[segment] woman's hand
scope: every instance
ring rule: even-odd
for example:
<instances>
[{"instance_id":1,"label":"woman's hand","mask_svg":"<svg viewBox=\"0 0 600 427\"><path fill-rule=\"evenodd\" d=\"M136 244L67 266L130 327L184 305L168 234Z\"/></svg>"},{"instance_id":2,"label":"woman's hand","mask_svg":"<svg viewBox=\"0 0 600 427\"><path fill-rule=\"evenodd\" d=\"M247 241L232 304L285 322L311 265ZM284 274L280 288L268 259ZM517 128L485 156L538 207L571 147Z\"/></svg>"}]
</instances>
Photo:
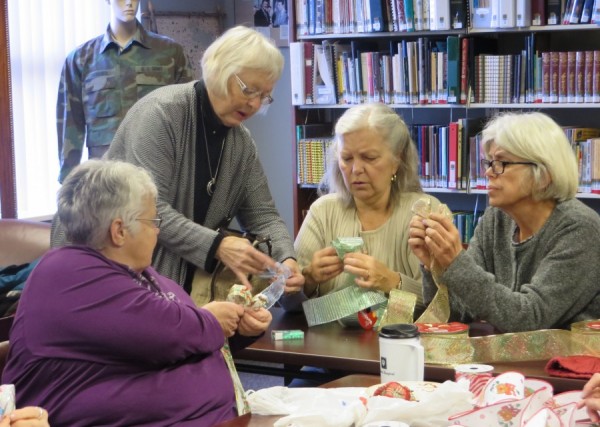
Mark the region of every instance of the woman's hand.
<instances>
[{"instance_id":1,"label":"woman's hand","mask_svg":"<svg viewBox=\"0 0 600 427\"><path fill-rule=\"evenodd\" d=\"M334 278L343 272L344 268L342 260L338 257L337 253L333 247L326 247L326 248L316 251L313 255L310 265L303 269L303 273L307 285L316 286L317 284L325 282Z\"/></svg>"},{"instance_id":2,"label":"woman's hand","mask_svg":"<svg viewBox=\"0 0 600 427\"><path fill-rule=\"evenodd\" d=\"M289 293L294 293L302 291L304 286L305 280L295 259L289 258L281 263L288 267L292 275L286 280L284 292Z\"/></svg>"},{"instance_id":3,"label":"woman's hand","mask_svg":"<svg viewBox=\"0 0 600 427\"><path fill-rule=\"evenodd\" d=\"M428 219L423 220L425 227L425 236L424 240L426 246L435 260L435 264L444 272L448 267L463 250L462 242L458 231L451 219L443 215L432 213ZM424 264L429 266L432 264Z\"/></svg>"},{"instance_id":4,"label":"woman's hand","mask_svg":"<svg viewBox=\"0 0 600 427\"><path fill-rule=\"evenodd\" d=\"M348 253L344 256L344 271L356 276L355 282L358 286L388 293L397 287L400 281L398 273L387 268L387 266L368 254L354 252Z\"/></svg>"},{"instance_id":5,"label":"woman's hand","mask_svg":"<svg viewBox=\"0 0 600 427\"><path fill-rule=\"evenodd\" d=\"M231 302L213 301L203 306L202 308L208 310L213 314L221 326L225 337L229 337L233 336L238 328L241 319L245 313L244 307Z\"/></svg>"},{"instance_id":6,"label":"woman's hand","mask_svg":"<svg viewBox=\"0 0 600 427\"><path fill-rule=\"evenodd\" d=\"M431 255L425 241L426 235L426 227L424 223L425 219L418 215L414 215L409 225L409 235L408 244L412 251L419 260L421 264L429 268L431 265Z\"/></svg>"},{"instance_id":7,"label":"woman's hand","mask_svg":"<svg viewBox=\"0 0 600 427\"><path fill-rule=\"evenodd\" d=\"M588 415L593 423L600 423L600 373L595 373L589 381L585 385L582 392L582 399L576 407L581 408L585 406Z\"/></svg>"},{"instance_id":8,"label":"woman's hand","mask_svg":"<svg viewBox=\"0 0 600 427\"><path fill-rule=\"evenodd\" d=\"M256 336L268 329L272 319L272 315L268 310L261 308L257 310L250 307L245 309L244 314L240 321L238 328L239 334L245 336Z\"/></svg>"},{"instance_id":9,"label":"woman's hand","mask_svg":"<svg viewBox=\"0 0 600 427\"><path fill-rule=\"evenodd\" d=\"M221 242L217 250L216 256L221 261L233 272L240 281L244 285L249 289L253 288L247 277L250 274L258 274L263 272L269 267L275 267L275 261L268 256L257 249L246 239L232 236L227 236Z\"/></svg>"},{"instance_id":10,"label":"woman's hand","mask_svg":"<svg viewBox=\"0 0 600 427\"><path fill-rule=\"evenodd\" d=\"M0 427L49 427L48 418L48 412L42 408L33 406L29 406L14 411L1 418Z\"/></svg>"}]
</instances>

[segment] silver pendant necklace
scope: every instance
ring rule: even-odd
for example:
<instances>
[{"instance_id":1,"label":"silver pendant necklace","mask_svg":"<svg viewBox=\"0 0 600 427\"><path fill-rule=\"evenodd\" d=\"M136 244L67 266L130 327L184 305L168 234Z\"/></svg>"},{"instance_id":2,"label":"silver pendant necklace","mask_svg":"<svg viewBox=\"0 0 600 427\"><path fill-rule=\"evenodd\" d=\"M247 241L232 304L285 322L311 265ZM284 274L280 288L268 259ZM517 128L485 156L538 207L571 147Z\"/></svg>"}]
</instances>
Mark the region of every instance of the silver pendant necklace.
<instances>
[{"instance_id":1,"label":"silver pendant necklace","mask_svg":"<svg viewBox=\"0 0 600 427\"><path fill-rule=\"evenodd\" d=\"M204 139L208 165L209 169L209 173L211 178L208 182L206 186L207 195L211 196L213 195L217 177L221 161L224 149L225 137L222 142L219 158L216 169L213 176L211 163L210 158L210 154L208 146L208 142L206 130L205 118L203 113L202 102L201 105L201 109L203 129Z\"/></svg>"}]
</instances>

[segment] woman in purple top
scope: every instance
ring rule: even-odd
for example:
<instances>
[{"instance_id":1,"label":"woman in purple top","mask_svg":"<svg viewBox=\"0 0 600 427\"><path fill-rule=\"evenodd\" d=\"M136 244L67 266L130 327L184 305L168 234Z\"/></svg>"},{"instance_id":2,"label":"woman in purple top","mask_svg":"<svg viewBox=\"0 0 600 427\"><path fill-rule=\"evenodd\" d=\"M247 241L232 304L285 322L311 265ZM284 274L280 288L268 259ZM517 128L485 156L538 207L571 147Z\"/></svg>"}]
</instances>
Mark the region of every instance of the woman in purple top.
<instances>
[{"instance_id":1,"label":"woman in purple top","mask_svg":"<svg viewBox=\"0 0 600 427\"><path fill-rule=\"evenodd\" d=\"M175 282L158 274L150 265L161 221L156 214L156 188L147 171L127 163L92 160L77 167L64 182L58 197L58 214L73 245L53 250L45 255L30 276L22 296L10 336L10 352L2 380L16 385L17 406L40 405L48 411L50 424L54 426L130 425L143 426L209 426L237 416L236 404L232 379L220 350L229 336L232 349L249 342L251 337L263 333L270 323L272 315L266 310L253 311L229 302L212 302L198 309L187 293Z\"/></svg>"}]
</instances>

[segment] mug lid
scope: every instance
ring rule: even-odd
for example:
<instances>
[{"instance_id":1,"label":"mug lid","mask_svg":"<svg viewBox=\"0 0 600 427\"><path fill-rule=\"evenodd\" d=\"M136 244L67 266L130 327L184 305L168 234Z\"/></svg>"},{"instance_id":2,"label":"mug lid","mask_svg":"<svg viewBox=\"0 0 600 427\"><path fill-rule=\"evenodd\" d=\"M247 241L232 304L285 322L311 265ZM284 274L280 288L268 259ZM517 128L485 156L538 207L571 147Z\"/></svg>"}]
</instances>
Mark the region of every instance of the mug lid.
<instances>
[{"instance_id":1,"label":"mug lid","mask_svg":"<svg viewBox=\"0 0 600 427\"><path fill-rule=\"evenodd\" d=\"M398 339L402 339L418 337L420 334L416 325L412 324L391 324L383 327L379 333L379 336L383 338Z\"/></svg>"}]
</instances>

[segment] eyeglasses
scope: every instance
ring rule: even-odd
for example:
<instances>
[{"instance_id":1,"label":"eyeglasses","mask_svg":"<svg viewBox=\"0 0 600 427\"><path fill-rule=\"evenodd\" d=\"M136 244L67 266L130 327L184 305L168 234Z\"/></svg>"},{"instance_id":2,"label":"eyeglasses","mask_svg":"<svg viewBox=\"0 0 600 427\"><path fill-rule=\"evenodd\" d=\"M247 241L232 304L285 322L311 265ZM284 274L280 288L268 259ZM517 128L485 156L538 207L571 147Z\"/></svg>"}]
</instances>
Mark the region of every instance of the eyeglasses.
<instances>
[{"instance_id":1,"label":"eyeglasses","mask_svg":"<svg viewBox=\"0 0 600 427\"><path fill-rule=\"evenodd\" d=\"M155 228L160 228L161 224L163 220L161 217L156 217L158 218L136 218L137 221L148 221L152 222Z\"/></svg>"},{"instance_id":2,"label":"eyeglasses","mask_svg":"<svg viewBox=\"0 0 600 427\"><path fill-rule=\"evenodd\" d=\"M507 165L537 165L536 163L530 162L517 162L496 160L492 160L482 159L480 164L481 164L482 169L487 170L489 167L495 175L499 175L503 174Z\"/></svg>"},{"instance_id":3,"label":"eyeglasses","mask_svg":"<svg viewBox=\"0 0 600 427\"><path fill-rule=\"evenodd\" d=\"M260 91L252 90L239 78L237 74L234 74L237 82L244 96L250 99L254 99L260 97L261 105L267 105L272 104L274 100L270 94L263 96Z\"/></svg>"}]
</instances>

